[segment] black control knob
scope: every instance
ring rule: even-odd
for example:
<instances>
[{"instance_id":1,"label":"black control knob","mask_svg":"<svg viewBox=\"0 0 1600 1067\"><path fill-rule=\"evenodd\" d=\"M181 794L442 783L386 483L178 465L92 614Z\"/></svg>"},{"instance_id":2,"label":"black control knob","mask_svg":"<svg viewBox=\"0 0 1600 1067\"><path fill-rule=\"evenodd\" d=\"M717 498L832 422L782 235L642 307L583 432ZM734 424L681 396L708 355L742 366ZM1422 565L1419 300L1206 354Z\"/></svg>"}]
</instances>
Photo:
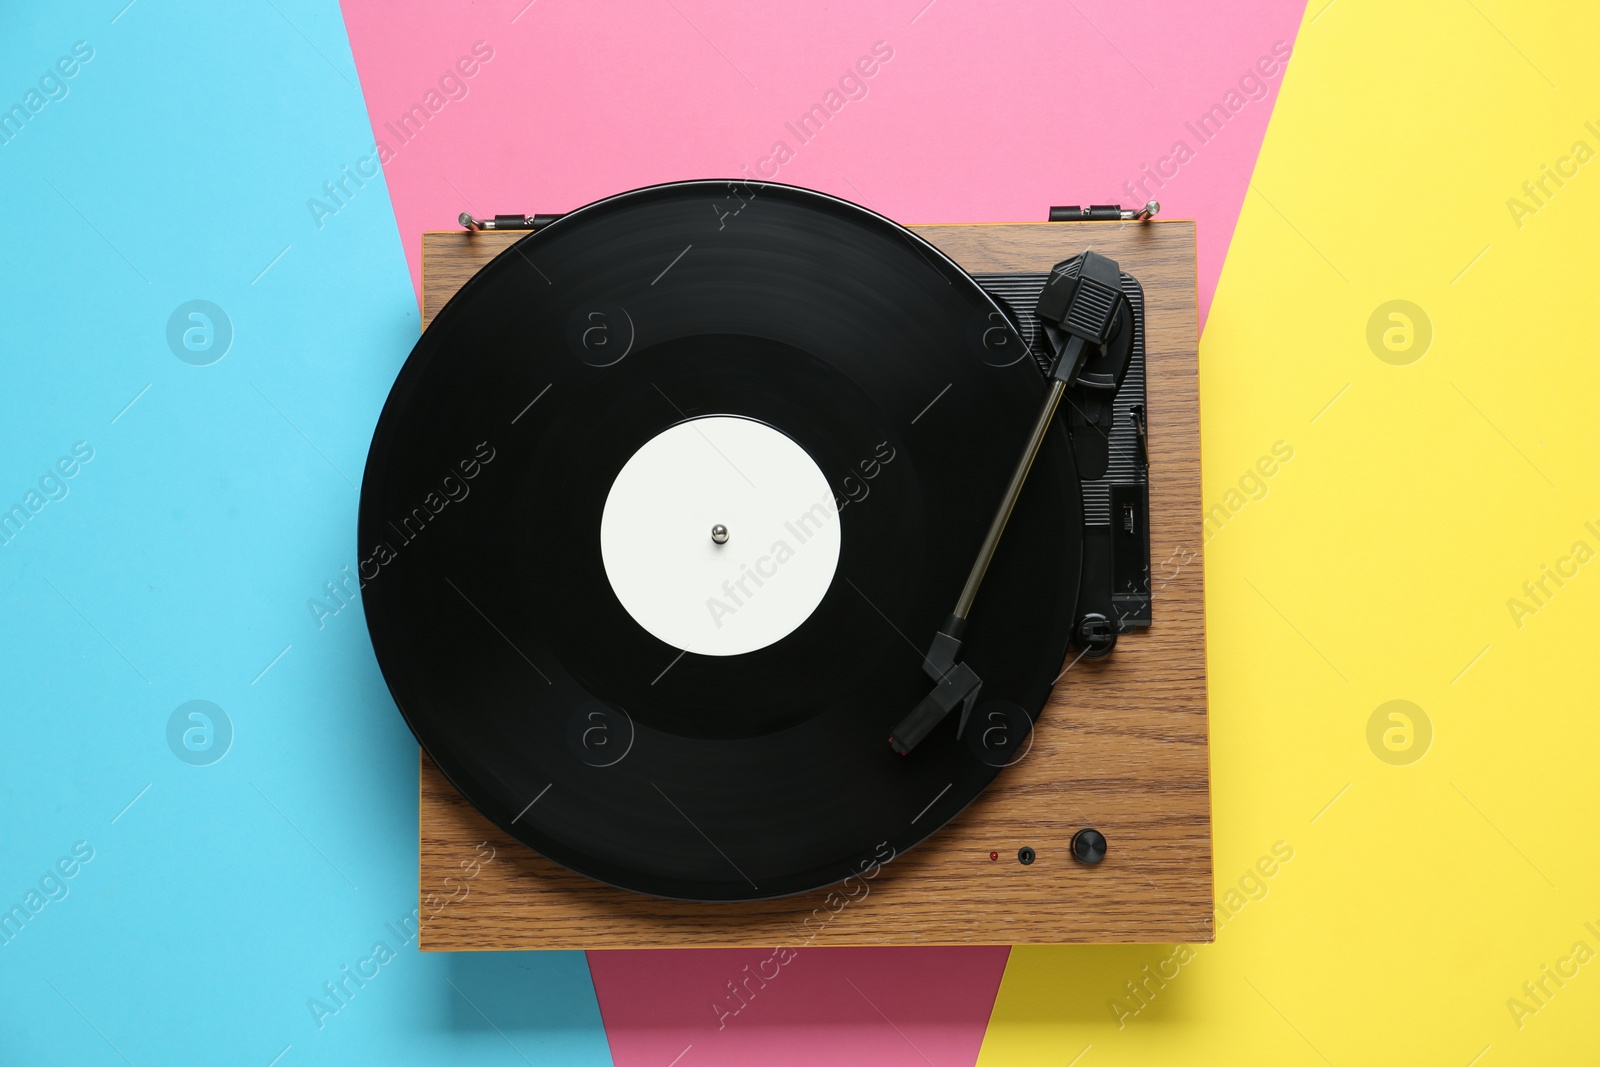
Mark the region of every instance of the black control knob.
<instances>
[{"instance_id":1,"label":"black control knob","mask_svg":"<svg viewBox=\"0 0 1600 1067\"><path fill-rule=\"evenodd\" d=\"M1087 865L1094 865L1102 862L1107 850L1107 841L1103 834L1094 828L1085 828L1078 831L1071 840L1071 851L1075 860Z\"/></svg>"}]
</instances>

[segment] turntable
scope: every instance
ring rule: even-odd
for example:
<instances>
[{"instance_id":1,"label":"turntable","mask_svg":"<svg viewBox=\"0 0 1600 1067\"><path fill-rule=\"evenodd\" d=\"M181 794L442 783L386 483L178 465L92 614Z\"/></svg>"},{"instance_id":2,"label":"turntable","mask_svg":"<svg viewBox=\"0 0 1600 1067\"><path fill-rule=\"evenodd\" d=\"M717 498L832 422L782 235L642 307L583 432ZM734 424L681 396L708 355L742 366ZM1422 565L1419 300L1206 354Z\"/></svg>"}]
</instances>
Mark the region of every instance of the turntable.
<instances>
[{"instance_id":1,"label":"turntable","mask_svg":"<svg viewBox=\"0 0 1600 1067\"><path fill-rule=\"evenodd\" d=\"M614 196L563 216L511 216L424 238L424 330L379 419L363 485L360 524L364 606L379 665L422 748L420 945L433 950L687 946L1206 941L1212 934L1196 382L1194 224L1053 211L1093 221L903 228L857 205L796 187L720 181L673 183Z\"/></svg>"}]
</instances>

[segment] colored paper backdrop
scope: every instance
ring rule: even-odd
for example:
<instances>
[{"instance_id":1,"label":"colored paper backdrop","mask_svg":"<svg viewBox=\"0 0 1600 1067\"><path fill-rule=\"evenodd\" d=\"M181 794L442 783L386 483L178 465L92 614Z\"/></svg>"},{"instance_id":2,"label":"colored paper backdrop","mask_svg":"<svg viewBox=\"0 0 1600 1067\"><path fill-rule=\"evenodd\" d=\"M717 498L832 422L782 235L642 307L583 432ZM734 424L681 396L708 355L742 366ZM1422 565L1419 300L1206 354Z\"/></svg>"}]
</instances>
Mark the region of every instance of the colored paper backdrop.
<instances>
[{"instance_id":1,"label":"colored paper backdrop","mask_svg":"<svg viewBox=\"0 0 1600 1067\"><path fill-rule=\"evenodd\" d=\"M1368 0L1182 5L899 3L766 7L697 0L586 6L547 0L465 5L274 0L241 8L114 0L0 11L0 222L8 236L0 333L0 506L0 601L4 606L0 869L0 1061L95 1063L933 1063L1531 1063L1583 1062L1600 1040L1600 865L1580 834L1597 803L1589 652L1600 604L1585 575L1600 544L1600 467L1594 458L1596 194L1585 176L1600 142L1590 8L1441 0L1402 9ZM810 950L722 1026L710 1003L748 960L738 951L429 955L416 952L416 752L372 661L358 601L340 595L367 442L387 389L415 337L419 233L472 213L560 211L632 185L745 170L852 198L902 222L1037 220L1051 203L1162 201L1165 214L1200 220L1204 478L1219 936L1212 946ZM1268 478L1255 463L1276 449L1293 452Z\"/></svg>"}]
</instances>

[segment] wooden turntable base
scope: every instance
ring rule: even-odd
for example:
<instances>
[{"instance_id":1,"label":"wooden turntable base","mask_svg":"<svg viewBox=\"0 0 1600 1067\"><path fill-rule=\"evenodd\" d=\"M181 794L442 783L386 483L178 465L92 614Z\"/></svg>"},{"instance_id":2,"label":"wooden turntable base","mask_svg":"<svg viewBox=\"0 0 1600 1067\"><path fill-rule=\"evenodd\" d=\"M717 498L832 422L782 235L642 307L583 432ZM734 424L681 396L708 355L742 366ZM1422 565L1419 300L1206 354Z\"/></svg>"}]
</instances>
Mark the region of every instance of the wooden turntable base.
<instances>
[{"instance_id":1,"label":"wooden turntable base","mask_svg":"<svg viewBox=\"0 0 1600 1067\"><path fill-rule=\"evenodd\" d=\"M420 946L432 951L761 946L1208 942L1214 937L1198 416L1195 225L1183 220L913 226L970 273L1039 271L1090 247L1119 261L1143 286L1145 296L1154 626L1123 636L1110 658L1075 662L1056 686L1025 759L1006 769L969 808L922 845L897 857L861 887L756 902L704 904L657 899L601 885L541 857L499 830L467 803L423 754L420 779ZM425 326L469 277L525 233L456 231L423 234L423 321ZM1070 858L1073 833L1091 825L1105 834L1110 846L1102 864L1087 868ZM1031 866L1017 860L1023 845L1036 851Z\"/></svg>"}]
</instances>

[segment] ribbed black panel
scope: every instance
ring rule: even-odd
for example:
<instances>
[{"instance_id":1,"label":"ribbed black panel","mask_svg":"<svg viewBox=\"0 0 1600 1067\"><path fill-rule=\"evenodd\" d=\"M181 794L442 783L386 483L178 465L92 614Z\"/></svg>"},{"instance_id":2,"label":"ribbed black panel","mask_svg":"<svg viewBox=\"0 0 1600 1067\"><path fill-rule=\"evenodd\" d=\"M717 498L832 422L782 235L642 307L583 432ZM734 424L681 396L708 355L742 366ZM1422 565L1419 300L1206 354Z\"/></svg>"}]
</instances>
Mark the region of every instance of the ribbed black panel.
<instances>
[{"instance_id":1,"label":"ribbed black panel","mask_svg":"<svg viewBox=\"0 0 1600 1067\"><path fill-rule=\"evenodd\" d=\"M1126 274L1121 274L1121 285L1133 308L1134 344L1127 375L1114 400L1115 417L1110 437L1110 458L1106 476L1102 479L1082 481L1086 524L1103 525L1110 523L1110 487L1114 484L1140 485L1145 482L1145 475L1138 462L1137 432L1131 413L1133 406L1146 406L1142 291L1137 282ZM1011 309L1019 321L1024 339L1028 341L1043 372L1049 371L1049 353L1033 311L1048 274L1036 273L974 274L979 285Z\"/></svg>"}]
</instances>

